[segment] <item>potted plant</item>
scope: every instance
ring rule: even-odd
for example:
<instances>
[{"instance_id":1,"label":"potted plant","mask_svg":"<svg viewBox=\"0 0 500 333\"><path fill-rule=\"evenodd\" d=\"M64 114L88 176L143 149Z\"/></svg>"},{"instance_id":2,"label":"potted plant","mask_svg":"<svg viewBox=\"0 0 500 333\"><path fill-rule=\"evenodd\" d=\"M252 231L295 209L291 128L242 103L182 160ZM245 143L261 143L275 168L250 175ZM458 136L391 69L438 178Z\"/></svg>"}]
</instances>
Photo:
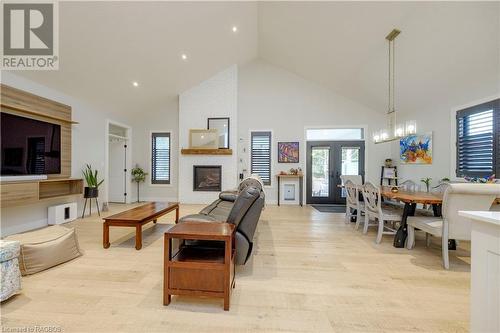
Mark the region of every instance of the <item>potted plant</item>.
<instances>
[{"instance_id":1,"label":"potted plant","mask_svg":"<svg viewBox=\"0 0 500 333\"><path fill-rule=\"evenodd\" d=\"M147 173L140 167L137 164L136 167L131 170L132 180L133 181L137 183L137 202L140 202L139 197L139 187L140 183L145 181Z\"/></svg>"},{"instance_id":2,"label":"potted plant","mask_svg":"<svg viewBox=\"0 0 500 333\"><path fill-rule=\"evenodd\" d=\"M92 169L91 165L87 164L85 169L82 172L84 177L87 184L87 187L84 188L84 198L97 198L99 193L98 191L98 187L102 184L104 180L98 180L98 171Z\"/></svg>"},{"instance_id":3,"label":"potted plant","mask_svg":"<svg viewBox=\"0 0 500 333\"><path fill-rule=\"evenodd\" d=\"M422 182L426 185L426 189L428 193L430 191L430 187L432 179L427 177L428 178L422 178L421 181Z\"/></svg>"}]
</instances>

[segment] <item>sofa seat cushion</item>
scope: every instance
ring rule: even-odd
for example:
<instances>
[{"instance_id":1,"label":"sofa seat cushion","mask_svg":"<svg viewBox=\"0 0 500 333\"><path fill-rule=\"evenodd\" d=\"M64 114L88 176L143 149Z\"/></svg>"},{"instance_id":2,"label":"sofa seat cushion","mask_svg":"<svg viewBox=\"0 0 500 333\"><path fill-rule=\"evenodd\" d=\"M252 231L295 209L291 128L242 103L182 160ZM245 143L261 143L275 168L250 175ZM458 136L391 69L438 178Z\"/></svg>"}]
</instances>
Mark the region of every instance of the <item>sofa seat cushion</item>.
<instances>
[{"instance_id":1,"label":"sofa seat cushion","mask_svg":"<svg viewBox=\"0 0 500 333\"><path fill-rule=\"evenodd\" d=\"M7 240L0 240L0 262L2 262L10 260L16 258L18 258L20 254L20 243L19 241Z\"/></svg>"},{"instance_id":2,"label":"sofa seat cushion","mask_svg":"<svg viewBox=\"0 0 500 333\"><path fill-rule=\"evenodd\" d=\"M78 243L77 237L75 230L56 225L26 233L9 236L7 239L12 240L18 240L21 244L21 249L19 259L19 263L22 275L27 275L39 272L81 256L81 252Z\"/></svg>"},{"instance_id":3,"label":"sofa seat cushion","mask_svg":"<svg viewBox=\"0 0 500 333\"><path fill-rule=\"evenodd\" d=\"M229 215L234 205L234 202L226 201L221 200L217 205L210 213L210 215L216 219L218 221L223 221L223 222L227 221Z\"/></svg>"},{"instance_id":4,"label":"sofa seat cushion","mask_svg":"<svg viewBox=\"0 0 500 333\"><path fill-rule=\"evenodd\" d=\"M409 216L407 219L407 224L415 228L417 228L427 233L429 233L438 237L441 237L442 235L443 220L438 217L416 216Z\"/></svg>"}]
</instances>

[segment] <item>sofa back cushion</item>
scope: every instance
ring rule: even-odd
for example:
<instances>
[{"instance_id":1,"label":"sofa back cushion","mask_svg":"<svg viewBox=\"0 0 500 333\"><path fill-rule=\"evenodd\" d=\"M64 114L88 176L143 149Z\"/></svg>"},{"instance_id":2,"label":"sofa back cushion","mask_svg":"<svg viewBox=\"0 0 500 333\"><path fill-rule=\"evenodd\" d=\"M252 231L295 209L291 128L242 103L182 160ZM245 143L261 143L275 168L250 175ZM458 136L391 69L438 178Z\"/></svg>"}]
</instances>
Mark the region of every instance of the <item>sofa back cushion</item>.
<instances>
[{"instance_id":1,"label":"sofa back cushion","mask_svg":"<svg viewBox=\"0 0 500 333\"><path fill-rule=\"evenodd\" d=\"M248 186L244 190L240 192L231 210L226 222L234 224L238 226L242 219L245 215L254 202L260 197L260 190L252 186Z\"/></svg>"}]
</instances>

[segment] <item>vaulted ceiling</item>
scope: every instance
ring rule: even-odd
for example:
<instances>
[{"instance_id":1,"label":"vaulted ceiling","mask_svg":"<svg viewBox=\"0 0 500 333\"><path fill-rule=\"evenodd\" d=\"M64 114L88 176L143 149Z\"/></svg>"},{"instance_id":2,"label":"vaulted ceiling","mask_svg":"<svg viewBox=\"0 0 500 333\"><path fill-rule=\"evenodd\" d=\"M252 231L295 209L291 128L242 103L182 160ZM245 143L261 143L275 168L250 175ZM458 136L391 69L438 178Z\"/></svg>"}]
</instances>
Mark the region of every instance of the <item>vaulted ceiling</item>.
<instances>
[{"instance_id":1,"label":"vaulted ceiling","mask_svg":"<svg viewBox=\"0 0 500 333\"><path fill-rule=\"evenodd\" d=\"M439 2L195 2L60 2L60 71L27 71L15 73L93 104L125 112L142 112L159 107L168 99L233 64L240 64L259 58L323 85L372 108L384 112L387 98L387 45L384 36L395 27L403 31L396 41L397 109L413 112L450 99L473 98L477 95L500 90L500 3L496 2ZM132 87L132 81L138 81L139 87ZM234 25L239 29L236 33L231 30ZM186 61L181 58L182 54L188 55Z\"/></svg>"}]
</instances>

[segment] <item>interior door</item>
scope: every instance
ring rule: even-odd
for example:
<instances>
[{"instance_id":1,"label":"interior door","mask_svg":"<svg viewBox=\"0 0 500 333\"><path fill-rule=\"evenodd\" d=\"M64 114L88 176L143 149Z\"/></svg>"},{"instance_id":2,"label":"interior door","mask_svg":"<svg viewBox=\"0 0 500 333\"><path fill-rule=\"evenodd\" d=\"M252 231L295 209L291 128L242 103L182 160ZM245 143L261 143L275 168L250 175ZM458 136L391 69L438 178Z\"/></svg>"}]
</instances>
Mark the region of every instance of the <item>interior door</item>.
<instances>
[{"instance_id":1,"label":"interior door","mask_svg":"<svg viewBox=\"0 0 500 333\"><path fill-rule=\"evenodd\" d=\"M337 185L341 184L341 175L360 175L364 176L364 141L309 141L307 144L307 150L306 199L308 204L340 204L345 203L345 191Z\"/></svg>"}]
</instances>

